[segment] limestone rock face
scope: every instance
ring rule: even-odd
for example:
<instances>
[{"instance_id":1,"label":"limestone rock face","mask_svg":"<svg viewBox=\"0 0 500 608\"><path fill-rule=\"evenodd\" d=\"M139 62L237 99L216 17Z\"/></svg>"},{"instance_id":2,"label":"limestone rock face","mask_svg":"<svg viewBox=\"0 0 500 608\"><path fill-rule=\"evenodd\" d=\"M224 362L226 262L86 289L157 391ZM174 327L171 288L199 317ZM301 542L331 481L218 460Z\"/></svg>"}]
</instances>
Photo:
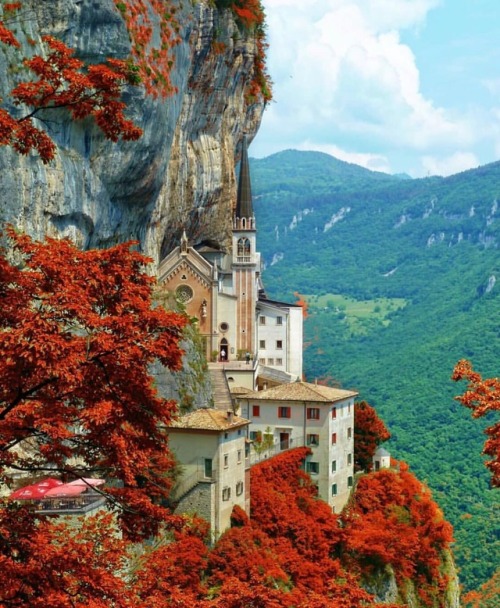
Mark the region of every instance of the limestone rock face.
<instances>
[{"instance_id":1,"label":"limestone rock face","mask_svg":"<svg viewBox=\"0 0 500 608\"><path fill-rule=\"evenodd\" d=\"M264 105L247 103L245 91L252 74L255 46L251 35L239 30L229 11L216 11L205 1L175 0L181 40L176 48L172 80L179 92L165 99L150 97L141 86L128 88L124 97L129 106L127 114L145 132L140 140L115 144L107 141L90 121L76 122L70 120L65 111L51 112L47 130L58 146L56 160L45 166L35 154L23 157L5 147L0 147L0 223L9 222L36 238L51 235L70 236L82 248L102 247L129 240L138 240L143 251L152 257L155 263L177 243L184 229L193 243L210 238L224 246L228 243L231 209L235 196L234 168L243 131L252 139L260 123ZM9 91L28 75L20 60L21 55L34 53L29 40L39 41L46 34L55 35L75 49L78 57L90 63L104 62L107 57L127 58L131 49L126 23L112 0L24 0L16 34L23 45L22 52L0 45L0 95L7 104Z\"/></svg>"}]
</instances>

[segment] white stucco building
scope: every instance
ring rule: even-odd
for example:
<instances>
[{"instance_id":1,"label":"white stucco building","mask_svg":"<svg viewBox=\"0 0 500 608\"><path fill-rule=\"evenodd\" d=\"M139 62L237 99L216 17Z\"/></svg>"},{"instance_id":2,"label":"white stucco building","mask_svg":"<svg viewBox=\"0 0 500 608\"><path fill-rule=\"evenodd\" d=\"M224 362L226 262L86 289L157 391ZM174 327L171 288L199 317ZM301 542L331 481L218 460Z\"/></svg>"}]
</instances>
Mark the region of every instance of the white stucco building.
<instances>
[{"instance_id":1,"label":"white stucco building","mask_svg":"<svg viewBox=\"0 0 500 608\"><path fill-rule=\"evenodd\" d=\"M196 514L209 522L213 537L216 538L230 527L230 518L233 507L237 505L248 512L249 506L249 474L246 470L245 461L245 445L247 433L248 420L221 410L202 408L181 417L168 427L169 439L169 446L181 467L179 480L171 495L171 501L178 512Z\"/></svg>"},{"instance_id":2,"label":"white stucco building","mask_svg":"<svg viewBox=\"0 0 500 608\"><path fill-rule=\"evenodd\" d=\"M260 391L237 396L241 415L250 420L250 438L258 443L263 439L265 444L273 444L275 452L293 447L308 446L312 453L307 458L305 466L307 471L318 486L319 496L333 508L334 512L339 512L347 502L353 482L354 444L354 402L357 392L302 382L295 382Z\"/></svg>"}]
</instances>

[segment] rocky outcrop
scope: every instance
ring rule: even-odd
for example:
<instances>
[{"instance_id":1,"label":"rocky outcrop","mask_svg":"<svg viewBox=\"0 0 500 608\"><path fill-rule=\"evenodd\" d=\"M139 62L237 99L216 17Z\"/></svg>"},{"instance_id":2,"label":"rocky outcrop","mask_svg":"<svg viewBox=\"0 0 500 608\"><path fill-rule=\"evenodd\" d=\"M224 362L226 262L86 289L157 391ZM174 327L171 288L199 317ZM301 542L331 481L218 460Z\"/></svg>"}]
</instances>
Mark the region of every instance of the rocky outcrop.
<instances>
[{"instance_id":1,"label":"rocky outcrop","mask_svg":"<svg viewBox=\"0 0 500 608\"><path fill-rule=\"evenodd\" d=\"M128 240L138 240L142 249L156 262L177 243L183 229L193 241L209 238L225 246L229 233L230 211L235 191L234 165L243 131L252 139L259 125L263 108L261 103L248 104L245 94L253 69L255 46L251 36L238 28L229 10L217 11L204 1L174 0L181 41L175 48L175 60L171 78L178 92L166 99L150 97L142 86L130 88L124 95L129 106L128 115L145 132L139 141L114 144L107 141L89 121L72 122L64 111L52 114L46 128L58 146L57 158L49 165L43 165L35 154L23 158L8 148L0 148L0 221L12 223L32 236L67 235L83 248L102 247ZM112 0L23 0L16 33L23 46L21 52L1 45L0 61L0 95L8 104L8 92L27 75L20 63L22 54L30 54L45 33L55 35L76 50L77 56L89 62L103 62L108 57L126 58L130 53L130 40L125 22Z\"/></svg>"}]
</instances>

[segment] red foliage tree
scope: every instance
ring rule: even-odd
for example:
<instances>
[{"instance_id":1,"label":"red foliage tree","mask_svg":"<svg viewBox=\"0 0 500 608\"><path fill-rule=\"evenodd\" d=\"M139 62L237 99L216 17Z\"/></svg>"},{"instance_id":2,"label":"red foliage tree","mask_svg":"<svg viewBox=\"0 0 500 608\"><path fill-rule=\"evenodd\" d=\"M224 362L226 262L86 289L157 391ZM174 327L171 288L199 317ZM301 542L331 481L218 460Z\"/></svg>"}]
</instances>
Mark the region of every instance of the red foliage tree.
<instances>
[{"instance_id":1,"label":"red foliage tree","mask_svg":"<svg viewBox=\"0 0 500 608\"><path fill-rule=\"evenodd\" d=\"M448 549L452 540L452 526L445 521L440 510L431 497L430 491L409 472L405 466L401 466L400 472L385 470L363 476L359 479L352 504L341 514L345 532L345 556L347 563L363 572L371 572L388 564L392 565L398 578L410 578L414 580L426 603L430 597L435 596L446 586L447 580L441 573L442 551Z\"/></svg>"},{"instance_id":2,"label":"red foliage tree","mask_svg":"<svg viewBox=\"0 0 500 608\"><path fill-rule=\"evenodd\" d=\"M466 407L472 410L472 417L479 418L500 411L500 378L483 379L481 375L473 370L471 363L466 360L460 360L455 367L452 377L453 381L468 380L467 388L463 395L456 397L456 400ZM483 454L490 456L491 460L486 462L487 467L492 473L492 485L500 488L500 420L487 428L484 432L488 437L484 445Z\"/></svg>"},{"instance_id":3,"label":"red foliage tree","mask_svg":"<svg viewBox=\"0 0 500 608\"><path fill-rule=\"evenodd\" d=\"M69 478L95 474L121 483L107 492L127 507L121 515L124 532L132 536L152 533L167 512L156 503L168 495L174 462L167 448L167 434L165 430L176 410L176 403L159 397L150 374L150 365L157 360L174 371L181 367L182 350L179 343L186 323L185 316L152 306L153 279L144 271L148 260L127 245L121 245L107 250L79 251L67 240L53 240L37 243L8 229L15 252L24 265L21 269L0 256L0 296L2 303L0 322L0 477L5 479L8 468L33 473L57 470Z\"/></svg>"},{"instance_id":4,"label":"red foliage tree","mask_svg":"<svg viewBox=\"0 0 500 608\"><path fill-rule=\"evenodd\" d=\"M298 299L297 300L294 305L300 306L302 309L303 317L305 320L308 316L308 303L304 297L298 292L294 292L294 296Z\"/></svg>"},{"instance_id":5,"label":"red foliage tree","mask_svg":"<svg viewBox=\"0 0 500 608\"><path fill-rule=\"evenodd\" d=\"M37 522L30 511L3 504L0 510L0 607L5 608L84 608L126 608L130 606L129 595L123 573L126 563L126 555L123 541L118 538L112 525L110 514L83 520L77 532L70 534L66 524L42 520Z\"/></svg>"},{"instance_id":6,"label":"red foliage tree","mask_svg":"<svg viewBox=\"0 0 500 608\"><path fill-rule=\"evenodd\" d=\"M46 57L39 55L24 60L24 65L35 74L36 80L21 83L11 91L11 95L15 105L32 109L20 117L15 116L4 108L0 108L0 145L9 145L22 154L26 154L35 149L44 163L48 162L54 158L56 148L54 143L47 133L34 123L34 119L46 117L47 111L65 108L76 121L91 116L107 138L113 141L138 139L143 132L124 116L125 105L120 99L124 84L137 84L137 75L132 65L121 60L109 59L107 64L92 65L85 68L84 63L74 57L74 51L58 40L48 35L43 38L48 50ZM9 30L0 22L0 40L11 45L16 45L16 39L8 36Z\"/></svg>"},{"instance_id":7,"label":"red foliage tree","mask_svg":"<svg viewBox=\"0 0 500 608\"><path fill-rule=\"evenodd\" d=\"M356 471L364 470L371 472L373 456L379 445L390 438L390 434L384 423L378 416L374 408L364 401L355 404L354 415L354 465Z\"/></svg>"}]
</instances>

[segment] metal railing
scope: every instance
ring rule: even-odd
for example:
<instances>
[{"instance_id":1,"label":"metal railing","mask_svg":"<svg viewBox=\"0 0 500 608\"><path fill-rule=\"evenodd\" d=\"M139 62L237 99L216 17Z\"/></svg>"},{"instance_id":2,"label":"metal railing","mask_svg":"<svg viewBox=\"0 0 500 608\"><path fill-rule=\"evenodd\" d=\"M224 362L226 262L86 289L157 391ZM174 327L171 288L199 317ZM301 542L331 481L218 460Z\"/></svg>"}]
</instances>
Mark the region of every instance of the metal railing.
<instances>
[{"instance_id":1,"label":"metal railing","mask_svg":"<svg viewBox=\"0 0 500 608\"><path fill-rule=\"evenodd\" d=\"M247 468L251 467L288 450L304 446L304 441L302 437L292 437L287 441L279 442L261 451L257 451L252 447L249 455L246 459L246 464Z\"/></svg>"}]
</instances>

